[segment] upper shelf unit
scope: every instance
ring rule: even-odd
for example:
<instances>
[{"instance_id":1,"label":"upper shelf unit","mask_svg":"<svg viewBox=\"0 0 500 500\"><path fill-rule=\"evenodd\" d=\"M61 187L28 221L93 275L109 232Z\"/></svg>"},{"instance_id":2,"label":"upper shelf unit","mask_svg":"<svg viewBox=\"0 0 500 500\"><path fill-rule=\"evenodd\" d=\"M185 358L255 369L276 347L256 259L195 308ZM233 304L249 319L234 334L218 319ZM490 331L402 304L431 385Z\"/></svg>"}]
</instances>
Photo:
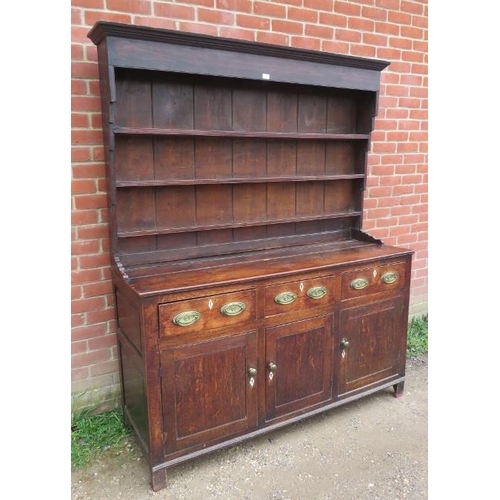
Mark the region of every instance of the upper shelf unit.
<instances>
[{"instance_id":1,"label":"upper shelf unit","mask_svg":"<svg viewBox=\"0 0 500 500\"><path fill-rule=\"evenodd\" d=\"M126 262L154 262L220 254L222 247L225 254L323 241L338 233L344 235L361 228L366 172L366 161L377 103L380 72L388 63L374 60L114 23L100 22L88 33L98 50L109 202L112 252Z\"/></svg>"}]
</instances>

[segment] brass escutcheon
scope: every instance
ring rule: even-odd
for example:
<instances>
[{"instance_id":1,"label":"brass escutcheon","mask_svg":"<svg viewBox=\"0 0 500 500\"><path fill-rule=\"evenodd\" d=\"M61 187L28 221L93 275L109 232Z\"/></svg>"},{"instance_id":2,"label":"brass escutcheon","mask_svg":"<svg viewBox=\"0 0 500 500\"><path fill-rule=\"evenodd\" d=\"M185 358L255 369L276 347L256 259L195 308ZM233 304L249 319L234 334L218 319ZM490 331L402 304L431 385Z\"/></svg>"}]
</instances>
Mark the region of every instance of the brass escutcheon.
<instances>
[{"instance_id":1,"label":"brass escutcheon","mask_svg":"<svg viewBox=\"0 0 500 500\"><path fill-rule=\"evenodd\" d=\"M286 305L290 304L296 300L297 296L298 295L293 292L287 291L288 292L283 292L279 294L274 298L275 302L281 305Z\"/></svg>"},{"instance_id":2,"label":"brass escutcheon","mask_svg":"<svg viewBox=\"0 0 500 500\"><path fill-rule=\"evenodd\" d=\"M221 307L220 312L225 315L228 316L236 316L242 313L246 308L246 307L245 303L241 302L232 302L226 304Z\"/></svg>"},{"instance_id":3,"label":"brass escutcheon","mask_svg":"<svg viewBox=\"0 0 500 500\"><path fill-rule=\"evenodd\" d=\"M350 285L352 289L359 290L364 289L369 283L369 281L367 279L363 278L358 278L354 280L353 280Z\"/></svg>"},{"instance_id":4,"label":"brass escutcheon","mask_svg":"<svg viewBox=\"0 0 500 500\"><path fill-rule=\"evenodd\" d=\"M391 271L384 273L381 277L381 279L384 283L389 284L396 282L398 278L398 273L393 271Z\"/></svg>"},{"instance_id":5,"label":"brass escutcheon","mask_svg":"<svg viewBox=\"0 0 500 500\"><path fill-rule=\"evenodd\" d=\"M314 299L320 299L327 295L327 291L326 287L322 286L317 286L310 288L306 293L309 298Z\"/></svg>"},{"instance_id":6,"label":"brass escutcheon","mask_svg":"<svg viewBox=\"0 0 500 500\"><path fill-rule=\"evenodd\" d=\"M191 325L200 319L201 315L198 311L187 311L186 312L182 312L173 317L173 323L179 326L189 326Z\"/></svg>"}]
</instances>

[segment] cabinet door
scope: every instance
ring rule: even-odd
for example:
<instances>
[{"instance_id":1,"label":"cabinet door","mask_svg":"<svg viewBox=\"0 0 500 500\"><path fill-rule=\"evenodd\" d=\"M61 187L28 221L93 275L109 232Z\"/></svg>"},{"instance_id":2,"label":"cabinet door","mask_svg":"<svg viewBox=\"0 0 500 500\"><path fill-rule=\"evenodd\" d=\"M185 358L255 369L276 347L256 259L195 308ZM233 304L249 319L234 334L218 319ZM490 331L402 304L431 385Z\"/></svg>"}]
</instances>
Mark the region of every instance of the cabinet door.
<instances>
[{"instance_id":1,"label":"cabinet door","mask_svg":"<svg viewBox=\"0 0 500 500\"><path fill-rule=\"evenodd\" d=\"M162 386L164 417L164 426L166 433L166 450L168 454L189 447L201 447L217 439L242 433L257 424L257 379L255 371L257 364L256 341L256 331L249 332L190 345L181 346L163 351L161 359L162 365Z\"/></svg>"},{"instance_id":2,"label":"cabinet door","mask_svg":"<svg viewBox=\"0 0 500 500\"><path fill-rule=\"evenodd\" d=\"M394 298L373 303L345 309L340 311L340 325L338 338L339 346L337 353L339 360L339 396L346 395L352 391L382 382L404 374L407 325L405 304L403 298Z\"/></svg>"},{"instance_id":3,"label":"cabinet door","mask_svg":"<svg viewBox=\"0 0 500 500\"><path fill-rule=\"evenodd\" d=\"M332 316L319 317L269 328L266 331L266 417L267 421L309 408L314 405L325 401L331 398L332 343Z\"/></svg>"}]
</instances>

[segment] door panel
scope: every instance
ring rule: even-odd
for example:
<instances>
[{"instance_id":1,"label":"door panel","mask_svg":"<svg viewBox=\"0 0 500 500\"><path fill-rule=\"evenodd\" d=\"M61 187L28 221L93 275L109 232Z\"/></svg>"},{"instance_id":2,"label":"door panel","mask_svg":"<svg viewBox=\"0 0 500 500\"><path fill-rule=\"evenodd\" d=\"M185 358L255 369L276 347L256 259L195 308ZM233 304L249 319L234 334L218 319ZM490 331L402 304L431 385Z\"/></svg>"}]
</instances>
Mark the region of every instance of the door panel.
<instances>
[{"instance_id":1,"label":"door panel","mask_svg":"<svg viewBox=\"0 0 500 500\"><path fill-rule=\"evenodd\" d=\"M167 449L171 451L198 445L204 445L209 441L243 432L257 424L257 378L249 376L249 369L257 366L256 341L256 331L166 350L162 354L162 389L165 420L164 425L167 435Z\"/></svg>"},{"instance_id":2,"label":"door panel","mask_svg":"<svg viewBox=\"0 0 500 500\"><path fill-rule=\"evenodd\" d=\"M268 421L284 415L302 410L331 398L332 348L332 316L326 316L287 324L267 329L266 334L266 417Z\"/></svg>"},{"instance_id":3,"label":"door panel","mask_svg":"<svg viewBox=\"0 0 500 500\"><path fill-rule=\"evenodd\" d=\"M402 298L396 298L342 310L340 314L339 347L338 351L340 371L339 375L339 397L359 388L385 380L391 377L404 374L406 327L404 302Z\"/></svg>"}]
</instances>

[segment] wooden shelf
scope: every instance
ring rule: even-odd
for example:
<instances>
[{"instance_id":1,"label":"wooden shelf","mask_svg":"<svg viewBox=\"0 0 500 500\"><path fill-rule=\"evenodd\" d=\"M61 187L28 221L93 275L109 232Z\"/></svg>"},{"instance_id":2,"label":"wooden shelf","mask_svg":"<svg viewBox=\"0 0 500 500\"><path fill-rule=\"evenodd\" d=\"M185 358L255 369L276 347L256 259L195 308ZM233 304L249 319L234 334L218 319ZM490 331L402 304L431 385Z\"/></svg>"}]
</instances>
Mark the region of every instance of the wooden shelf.
<instances>
[{"instance_id":1,"label":"wooden shelf","mask_svg":"<svg viewBox=\"0 0 500 500\"><path fill-rule=\"evenodd\" d=\"M250 138L275 139L284 139L291 140L295 139L332 140L369 140L370 134L346 133L304 133L296 132L292 133L286 132L260 131L240 131L218 130L182 129L151 128L113 127L114 134L133 135L177 136L221 137Z\"/></svg>"},{"instance_id":2,"label":"wooden shelf","mask_svg":"<svg viewBox=\"0 0 500 500\"><path fill-rule=\"evenodd\" d=\"M191 259L196 258L198 262L225 259L242 261L255 260L252 256L259 255L258 260L262 260L263 256L267 258L274 252L281 252L285 249L298 247L309 248L311 252L316 251L318 245L338 245L337 249L343 248L346 244L350 247L357 246L362 240L353 235L351 229L344 229L333 231L325 231L314 235L306 234L301 234L290 236L268 237L251 241L236 241L229 243L221 243L217 244L218 253L215 257L209 248L184 248L180 258L178 251L169 249L153 250L116 255L116 259L129 270L133 268L143 268L146 273L152 264L156 273L159 265L172 266L175 260L175 267L192 265ZM379 242L376 240L370 239L362 244Z\"/></svg>"},{"instance_id":3,"label":"wooden shelf","mask_svg":"<svg viewBox=\"0 0 500 500\"><path fill-rule=\"evenodd\" d=\"M221 184L248 184L292 182L333 181L340 180L362 179L366 178L364 174L347 174L345 175L317 176L301 176L271 177L267 178L263 177L217 178L186 179L150 180L137 181L133 180L125 181L116 181L116 188L146 187L154 187L192 185Z\"/></svg>"},{"instance_id":4,"label":"wooden shelf","mask_svg":"<svg viewBox=\"0 0 500 500\"><path fill-rule=\"evenodd\" d=\"M223 229L229 229L245 227L252 227L256 225L266 225L277 224L296 223L310 221L317 221L327 219L335 219L349 217L355 217L363 215L361 211L345 212L327 213L315 216L301 217L293 217L276 220L260 220L248 221L240 223L233 223L235 222L207 225L167 228L156 228L136 230L126 231L119 231L117 235L120 238L126 238L142 236L151 236L167 234L182 233L192 231L205 231Z\"/></svg>"}]
</instances>

